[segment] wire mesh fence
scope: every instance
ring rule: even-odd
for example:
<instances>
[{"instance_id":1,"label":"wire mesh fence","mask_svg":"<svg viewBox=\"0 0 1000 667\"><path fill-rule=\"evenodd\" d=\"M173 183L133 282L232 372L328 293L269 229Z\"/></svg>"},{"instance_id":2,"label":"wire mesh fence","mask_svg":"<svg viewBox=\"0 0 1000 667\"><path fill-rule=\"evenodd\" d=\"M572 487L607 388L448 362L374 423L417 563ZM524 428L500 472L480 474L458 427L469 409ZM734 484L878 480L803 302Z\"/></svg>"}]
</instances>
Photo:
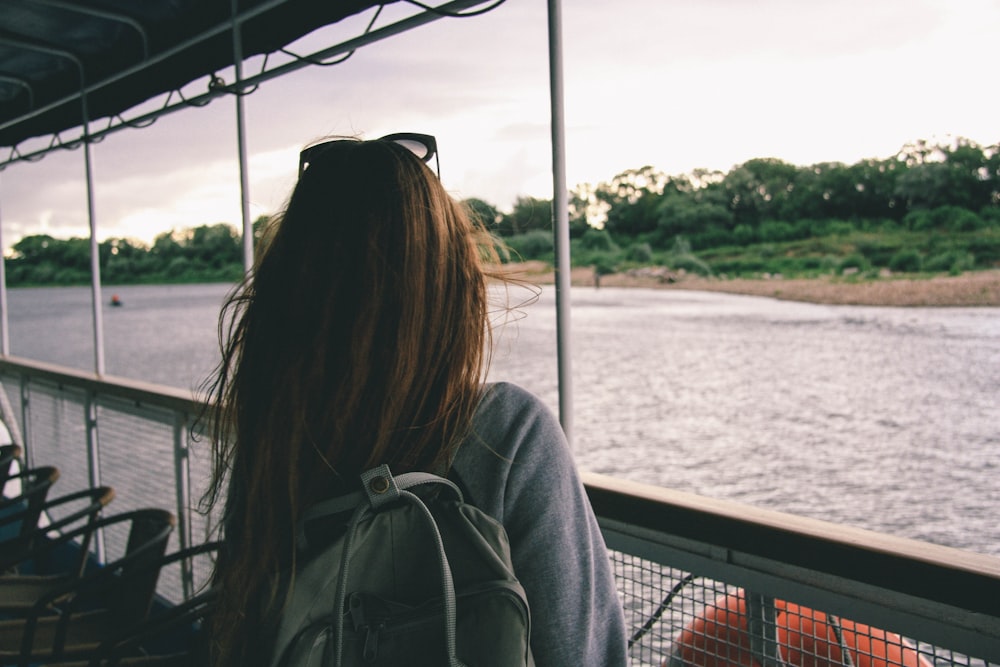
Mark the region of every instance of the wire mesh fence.
<instances>
[{"instance_id":1,"label":"wire mesh fence","mask_svg":"<svg viewBox=\"0 0 1000 667\"><path fill-rule=\"evenodd\" d=\"M612 563L630 634L630 657L636 667L992 667L990 662L904 637L896 633L755 592L621 552L612 552Z\"/></svg>"}]
</instances>

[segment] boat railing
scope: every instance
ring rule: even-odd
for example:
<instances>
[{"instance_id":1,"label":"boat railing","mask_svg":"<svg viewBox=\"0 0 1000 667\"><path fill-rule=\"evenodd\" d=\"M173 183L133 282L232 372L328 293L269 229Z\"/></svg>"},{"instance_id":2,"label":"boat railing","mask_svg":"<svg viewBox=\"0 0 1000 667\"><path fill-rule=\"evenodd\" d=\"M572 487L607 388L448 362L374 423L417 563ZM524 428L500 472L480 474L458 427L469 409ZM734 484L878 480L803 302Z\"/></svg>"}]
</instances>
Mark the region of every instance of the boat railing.
<instances>
[{"instance_id":1,"label":"boat railing","mask_svg":"<svg viewBox=\"0 0 1000 667\"><path fill-rule=\"evenodd\" d=\"M609 548L630 631L633 665L768 667L843 665L847 667L933 667L1000 664L1000 559L992 557L584 472L583 479ZM0 379L21 432L30 465L56 464L63 473L58 484L66 489L106 484L116 488L115 512L152 505L171 509L180 517L175 548L205 540L207 519L197 508L209 471L207 444L195 431L203 407L189 392L11 357L0 357ZM164 575L159 593L175 602L195 593L209 571L205 562ZM123 547L124 535L105 535L100 559L112 559Z\"/></svg>"}]
</instances>

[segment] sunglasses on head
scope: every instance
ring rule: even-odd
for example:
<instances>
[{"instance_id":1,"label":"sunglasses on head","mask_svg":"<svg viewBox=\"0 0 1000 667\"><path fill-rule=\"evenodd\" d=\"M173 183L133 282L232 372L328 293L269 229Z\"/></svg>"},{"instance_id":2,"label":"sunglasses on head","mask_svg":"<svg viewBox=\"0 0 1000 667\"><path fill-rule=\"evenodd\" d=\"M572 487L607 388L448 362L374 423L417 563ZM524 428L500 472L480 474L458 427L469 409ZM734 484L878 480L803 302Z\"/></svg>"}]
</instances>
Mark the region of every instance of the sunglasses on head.
<instances>
[{"instance_id":1,"label":"sunglasses on head","mask_svg":"<svg viewBox=\"0 0 1000 667\"><path fill-rule=\"evenodd\" d=\"M380 138L375 141L394 143L410 151L425 163L429 163L432 157L435 161L436 173L440 179L440 170L435 137L426 134L414 133L394 133ZM300 152L298 174L300 178L309 165L320 157L322 153L333 145L350 140L334 139L309 146Z\"/></svg>"}]
</instances>

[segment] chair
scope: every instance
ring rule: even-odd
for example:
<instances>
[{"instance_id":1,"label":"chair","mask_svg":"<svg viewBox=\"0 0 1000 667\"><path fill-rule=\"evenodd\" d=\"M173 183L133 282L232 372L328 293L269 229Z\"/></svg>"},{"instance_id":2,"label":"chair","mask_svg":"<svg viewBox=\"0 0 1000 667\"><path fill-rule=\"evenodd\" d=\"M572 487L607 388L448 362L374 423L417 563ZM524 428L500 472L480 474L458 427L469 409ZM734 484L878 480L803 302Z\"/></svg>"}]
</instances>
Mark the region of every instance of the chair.
<instances>
[{"instance_id":1,"label":"chair","mask_svg":"<svg viewBox=\"0 0 1000 667\"><path fill-rule=\"evenodd\" d=\"M45 663L53 667L190 667L194 665L207 665L207 622L215 606L217 595L213 589L207 588L186 601L166 607L150 614L149 618L128 626L105 641L95 650L88 661ZM183 550L165 557L162 562L162 567L193 557L217 552L220 543L210 542Z\"/></svg>"},{"instance_id":2,"label":"chair","mask_svg":"<svg viewBox=\"0 0 1000 667\"><path fill-rule=\"evenodd\" d=\"M167 664L185 664L176 653L146 656L150 662L137 662L151 639L182 623L208 611L214 598L208 593L158 614L150 614L159 572L167 565L217 550L217 543L208 543L156 558L144 558L142 563L133 562L126 568L113 565L83 579L72 587L73 595L70 601L59 605L59 616L43 615L44 609L67 591L54 592L36 605L36 613L27 619L0 622L0 663L21 665L74 663L89 660L94 664ZM179 654L188 656L193 647L187 644Z\"/></svg>"},{"instance_id":3,"label":"chair","mask_svg":"<svg viewBox=\"0 0 1000 667\"><path fill-rule=\"evenodd\" d=\"M81 521L89 526L98 519L99 514L114 498L114 490L106 485L90 489L86 489L51 500L47 500L36 514L35 509L9 513L0 517L0 531L12 534L8 538L0 541L0 573L8 573L15 570L18 564L31 560L33 555L39 554L48 555L42 545L54 531L61 531ZM41 526L41 516L56 510L67 511L63 508L70 508L67 513ZM83 573L88 545L83 547L76 571L77 576ZM43 563L35 563L34 571L45 570L52 574L51 567L39 567Z\"/></svg>"},{"instance_id":4,"label":"chair","mask_svg":"<svg viewBox=\"0 0 1000 667\"><path fill-rule=\"evenodd\" d=\"M200 594L153 617L147 622L131 629L120 638L104 643L97 651L97 657L89 663L94 667L188 667L199 664L207 664L206 624L214 608L217 596L215 590L209 589ZM169 634L173 633L173 646L165 652L149 652L149 644Z\"/></svg>"},{"instance_id":5,"label":"chair","mask_svg":"<svg viewBox=\"0 0 1000 667\"><path fill-rule=\"evenodd\" d=\"M0 577L0 612L28 617L46 613L46 609L73 598L79 591L75 588L81 581L91 541L98 530L118 525L129 525L129 533L123 558L98 570L95 576L107 571L121 570L127 573L134 568L140 568L162 556L166 549L167 541L176 521L171 513L158 509L148 509L128 512L97 520L39 544L27 558L32 559L43 558L57 550L66 548L79 539L79 544L73 544L84 566L60 576L7 575Z\"/></svg>"},{"instance_id":6,"label":"chair","mask_svg":"<svg viewBox=\"0 0 1000 667\"><path fill-rule=\"evenodd\" d=\"M15 461L19 462L22 451L21 446L14 444L0 446L0 490L2 490L6 484L7 479L11 472L11 469Z\"/></svg>"},{"instance_id":7,"label":"chair","mask_svg":"<svg viewBox=\"0 0 1000 667\"><path fill-rule=\"evenodd\" d=\"M46 662L46 667L192 667L196 665L208 665L207 629L206 624L215 606L217 595L213 589L207 589L187 601L174 605L102 643L87 660Z\"/></svg>"},{"instance_id":8,"label":"chair","mask_svg":"<svg viewBox=\"0 0 1000 667\"><path fill-rule=\"evenodd\" d=\"M6 499L7 483L12 471L17 472L21 470L20 458L22 450L18 445L11 444L0 446L0 499ZM0 539L5 539L10 536L10 532L0 527ZM12 489L12 495L20 495L20 484L11 486L17 486L16 492ZM0 516L5 512L0 511Z\"/></svg>"},{"instance_id":9,"label":"chair","mask_svg":"<svg viewBox=\"0 0 1000 667\"><path fill-rule=\"evenodd\" d=\"M43 466L35 468L24 470L6 476L4 489L13 482L19 482L20 490L13 494L0 496L0 514L5 514L9 511L15 511L24 507L30 507L32 503L39 503L44 502L51 487L58 479L60 474L58 469L52 466Z\"/></svg>"},{"instance_id":10,"label":"chair","mask_svg":"<svg viewBox=\"0 0 1000 667\"><path fill-rule=\"evenodd\" d=\"M59 469L49 466L45 466L21 471L17 473L7 475L3 490L6 494L11 486L17 487L17 491L9 495L0 495L0 517L24 512L24 520L33 524L37 523L50 489L59 477ZM0 531L0 535L4 540L11 537L18 531Z\"/></svg>"}]
</instances>

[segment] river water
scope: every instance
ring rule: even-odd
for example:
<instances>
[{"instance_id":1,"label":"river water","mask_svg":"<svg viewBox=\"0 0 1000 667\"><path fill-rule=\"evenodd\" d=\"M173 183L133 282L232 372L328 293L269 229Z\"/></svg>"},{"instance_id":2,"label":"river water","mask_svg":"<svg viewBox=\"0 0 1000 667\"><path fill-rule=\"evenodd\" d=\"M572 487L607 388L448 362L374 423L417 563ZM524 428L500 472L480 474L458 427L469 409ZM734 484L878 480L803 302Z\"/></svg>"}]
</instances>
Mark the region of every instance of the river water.
<instances>
[{"instance_id":1,"label":"river water","mask_svg":"<svg viewBox=\"0 0 1000 667\"><path fill-rule=\"evenodd\" d=\"M825 306L713 293L604 288L576 288L572 295L574 405L573 430L575 455L582 469L1000 556L1000 484L996 481L1000 468L1000 308L950 309ZM104 308L106 373L194 390L211 371L217 359L216 321L228 285L105 287L105 301L117 292L125 306ZM11 289L8 300L12 354L88 370L94 367L88 288ZM515 381L540 395L554 410L558 407L554 296L548 287L532 303L522 290L498 298L496 346L490 379Z\"/></svg>"}]
</instances>

